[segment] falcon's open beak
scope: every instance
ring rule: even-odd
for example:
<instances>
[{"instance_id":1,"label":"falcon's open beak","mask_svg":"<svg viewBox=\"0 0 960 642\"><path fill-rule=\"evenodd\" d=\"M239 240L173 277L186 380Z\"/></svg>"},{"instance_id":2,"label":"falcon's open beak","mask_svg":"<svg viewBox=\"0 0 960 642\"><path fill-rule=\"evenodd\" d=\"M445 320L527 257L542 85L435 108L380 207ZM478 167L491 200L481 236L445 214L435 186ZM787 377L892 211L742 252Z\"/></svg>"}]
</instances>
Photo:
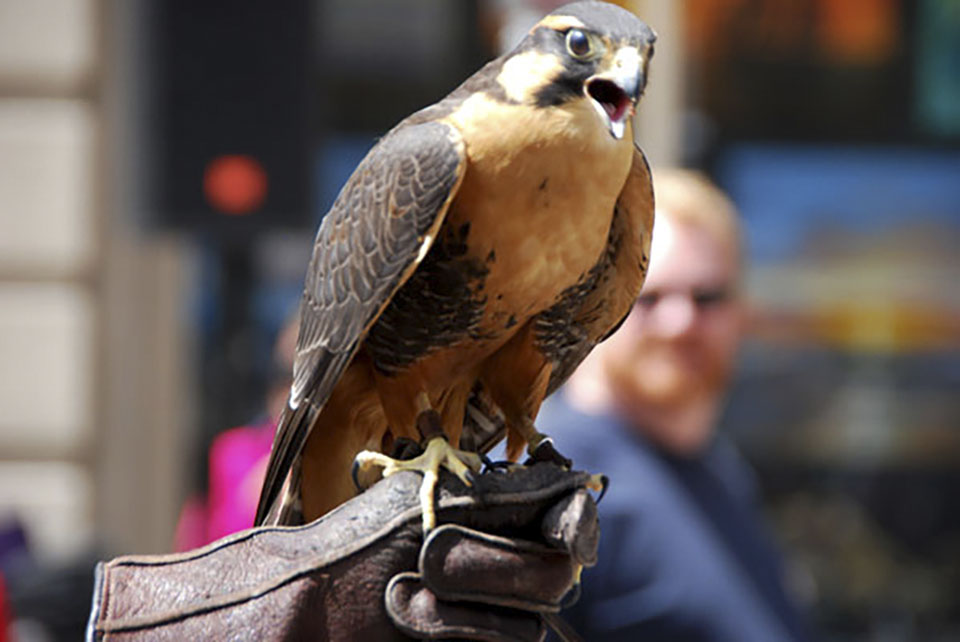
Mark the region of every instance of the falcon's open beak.
<instances>
[{"instance_id":1,"label":"falcon's open beak","mask_svg":"<svg viewBox=\"0 0 960 642\"><path fill-rule=\"evenodd\" d=\"M608 71L593 76L585 82L585 92L598 112L606 121L611 135L618 140L623 138L627 119L633 116L636 106L645 84L645 61L637 46L624 46L618 50Z\"/></svg>"}]
</instances>

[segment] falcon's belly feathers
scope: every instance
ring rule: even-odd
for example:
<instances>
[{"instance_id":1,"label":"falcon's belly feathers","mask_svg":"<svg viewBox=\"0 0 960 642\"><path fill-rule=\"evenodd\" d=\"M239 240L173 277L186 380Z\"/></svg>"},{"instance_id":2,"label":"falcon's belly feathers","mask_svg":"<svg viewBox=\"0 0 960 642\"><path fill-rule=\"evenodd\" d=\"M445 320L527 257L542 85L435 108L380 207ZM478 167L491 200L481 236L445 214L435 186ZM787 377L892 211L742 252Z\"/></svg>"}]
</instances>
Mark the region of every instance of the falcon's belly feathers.
<instances>
[{"instance_id":1,"label":"falcon's belly feathers","mask_svg":"<svg viewBox=\"0 0 960 642\"><path fill-rule=\"evenodd\" d=\"M628 312L642 284L652 228L653 202L648 166L632 142L631 116L644 86L655 35L628 11L600 2L579 2L559 9L536 25L516 50L485 66L445 99L409 117L388 133L359 165L321 225L306 278L292 391L276 435L256 521L285 523L317 517L356 493L349 469L360 450L387 451L398 437L419 440L417 421L434 410L450 443L487 448L506 431L514 456L524 443L535 448L544 437L532 427L540 403ZM468 420L468 434L461 435L468 406L492 408L502 420L499 434L488 434Z\"/></svg>"}]
</instances>

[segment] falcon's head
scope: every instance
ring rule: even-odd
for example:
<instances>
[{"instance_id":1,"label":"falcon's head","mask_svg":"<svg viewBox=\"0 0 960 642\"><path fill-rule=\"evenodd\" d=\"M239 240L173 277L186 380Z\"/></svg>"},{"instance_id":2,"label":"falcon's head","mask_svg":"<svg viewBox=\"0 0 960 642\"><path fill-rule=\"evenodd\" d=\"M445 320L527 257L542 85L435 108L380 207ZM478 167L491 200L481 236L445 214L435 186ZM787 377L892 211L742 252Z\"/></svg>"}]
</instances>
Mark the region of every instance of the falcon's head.
<instances>
[{"instance_id":1,"label":"falcon's head","mask_svg":"<svg viewBox=\"0 0 960 642\"><path fill-rule=\"evenodd\" d=\"M499 81L510 98L542 107L555 106L578 100L588 100L614 139L622 139L627 121L632 115L646 84L648 64L652 56L656 35L651 28L629 11L605 2L583 1L563 6L545 17L533 27L525 38L505 59Z\"/></svg>"}]
</instances>

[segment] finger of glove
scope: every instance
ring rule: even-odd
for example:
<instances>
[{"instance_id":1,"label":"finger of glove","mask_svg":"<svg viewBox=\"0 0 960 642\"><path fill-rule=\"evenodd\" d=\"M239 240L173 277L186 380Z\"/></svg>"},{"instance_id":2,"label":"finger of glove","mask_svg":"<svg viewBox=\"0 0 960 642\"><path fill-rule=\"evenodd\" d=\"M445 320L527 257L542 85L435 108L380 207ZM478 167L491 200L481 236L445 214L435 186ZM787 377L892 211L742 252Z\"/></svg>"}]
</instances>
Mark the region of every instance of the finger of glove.
<instances>
[{"instance_id":1,"label":"finger of glove","mask_svg":"<svg viewBox=\"0 0 960 642\"><path fill-rule=\"evenodd\" d=\"M415 638L435 640L456 638L494 642L541 642L545 636L544 624L536 614L507 608L476 605L465 602L450 602L440 599L425 585L418 573L406 572L394 576L387 585L385 597L386 610L396 627L405 634Z\"/></svg>"},{"instance_id":2,"label":"finger of glove","mask_svg":"<svg viewBox=\"0 0 960 642\"><path fill-rule=\"evenodd\" d=\"M541 536L541 525L545 512L563 497L589 484L591 477L588 473L564 470L553 464L541 463L533 466L515 469L507 473L492 473L475 476L473 487L467 488L453 476L445 472L441 474L438 489L438 523L459 523L478 530L512 537L518 536L528 540L538 540Z\"/></svg>"},{"instance_id":3,"label":"finger of glove","mask_svg":"<svg viewBox=\"0 0 960 642\"><path fill-rule=\"evenodd\" d=\"M599 528L597 506L593 498L585 489L581 488L561 499L548 510L542 523L542 534L549 544L569 553L575 563L588 567L594 566L597 561L597 553L599 538Z\"/></svg>"},{"instance_id":4,"label":"finger of glove","mask_svg":"<svg viewBox=\"0 0 960 642\"><path fill-rule=\"evenodd\" d=\"M576 564L567 553L528 541L497 536L449 523L436 529L429 534L420 552L419 569L425 583L436 595L445 600L465 600L526 610L555 612L559 610L563 597L575 583L577 575Z\"/></svg>"}]
</instances>

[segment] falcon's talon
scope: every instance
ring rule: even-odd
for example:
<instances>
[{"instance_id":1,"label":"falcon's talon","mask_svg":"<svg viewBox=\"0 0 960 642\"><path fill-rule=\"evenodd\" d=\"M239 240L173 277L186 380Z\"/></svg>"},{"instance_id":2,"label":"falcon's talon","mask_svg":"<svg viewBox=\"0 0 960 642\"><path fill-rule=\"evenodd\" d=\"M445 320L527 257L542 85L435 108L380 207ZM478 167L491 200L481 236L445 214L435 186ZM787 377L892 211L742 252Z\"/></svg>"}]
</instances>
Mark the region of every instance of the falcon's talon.
<instances>
[{"instance_id":1,"label":"falcon's talon","mask_svg":"<svg viewBox=\"0 0 960 642\"><path fill-rule=\"evenodd\" d=\"M351 478L357 491L364 491L361 485L359 478L360 465L359 461L355 459L351 466Z\"/></svg>"},{"instance_id":2,"label":"falcon's talon","mask_svg":"<svg viewBox=\"0 0 960 642\"><path fill-rule=\"evenodd\" d=\"M607 491L609 484L609 477L603 474L592 474L586 484L585 487L598 493L596 503L599 504Z\"/></svg>"},{"instance_id":3,"label":"falcon's talon","mask_svg":"<svg viewBox=\"0 0 960 642\"><path fill-rule=\"evenodd\" d=\"M381 475L384 477L391 473L387 472L394 464L403 462L378 452L372 451L361 451L355 458L351 470L351 475L358 490L366 490L371 484L365 484L360 481L360 474L369 472L370 469L377 467L382 469Z\"/></svg>"}]
</instances>

